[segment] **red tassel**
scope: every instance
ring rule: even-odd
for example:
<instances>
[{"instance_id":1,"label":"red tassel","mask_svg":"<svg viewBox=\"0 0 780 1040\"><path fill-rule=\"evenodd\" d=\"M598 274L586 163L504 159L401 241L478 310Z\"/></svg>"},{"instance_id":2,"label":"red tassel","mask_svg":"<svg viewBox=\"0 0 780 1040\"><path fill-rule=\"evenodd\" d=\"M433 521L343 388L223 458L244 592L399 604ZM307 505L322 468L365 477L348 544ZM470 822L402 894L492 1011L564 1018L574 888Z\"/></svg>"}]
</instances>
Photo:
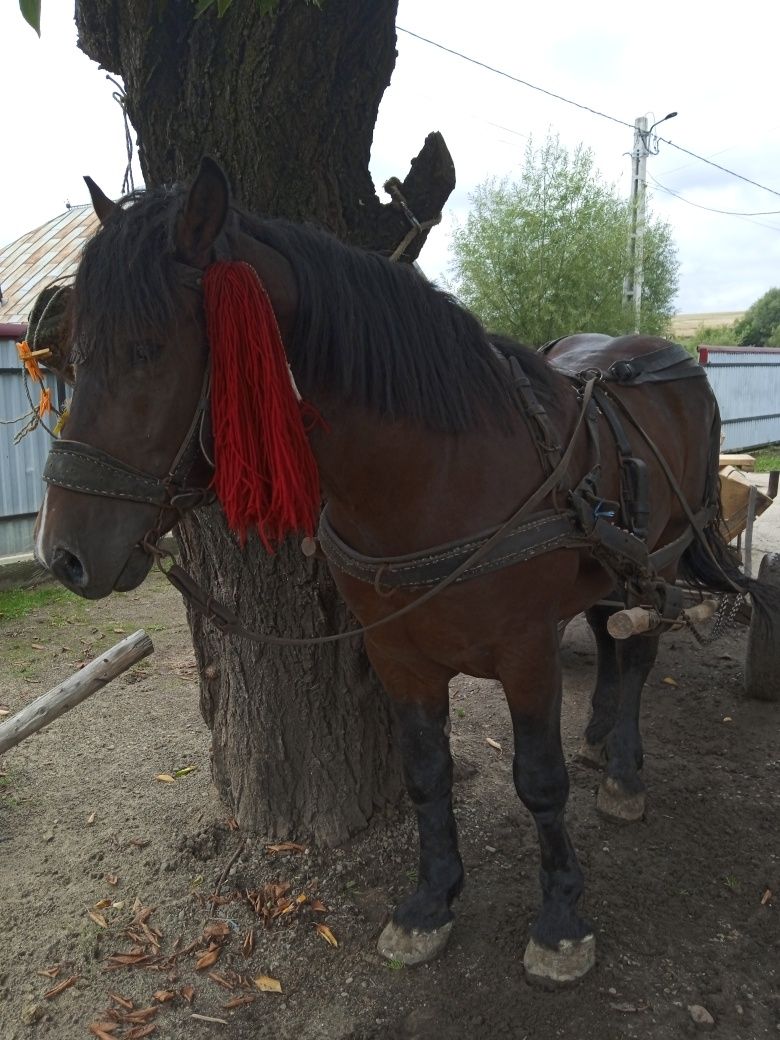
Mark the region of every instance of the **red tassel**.
<instances>
[{"instance_id":1,"label":"red tassel","mask_svg":"<svg viewBox=\"0 0 780 1040\"><path fill-rule=\"evenodd\" d=\"M255 526L266 549L272 553L290 532L297 531L313 536L320 505L319 473L307 435L314 415L317 423L325 424L311 405L300 402L294 389L276 318L263 284L250 264L230 261L214 263L207 268L203 281L205 310L212 369L211 403L215 472L212 484L231 527L245 543L247 529Z\"/></svg>"}]
</instances>

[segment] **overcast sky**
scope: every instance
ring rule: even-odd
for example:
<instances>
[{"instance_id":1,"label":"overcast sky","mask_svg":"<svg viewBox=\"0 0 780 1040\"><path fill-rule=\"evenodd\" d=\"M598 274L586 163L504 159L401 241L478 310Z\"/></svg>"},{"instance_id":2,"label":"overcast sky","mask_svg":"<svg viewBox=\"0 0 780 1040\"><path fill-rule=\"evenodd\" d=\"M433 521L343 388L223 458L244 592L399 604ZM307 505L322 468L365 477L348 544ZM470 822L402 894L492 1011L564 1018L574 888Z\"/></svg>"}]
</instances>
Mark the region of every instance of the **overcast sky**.
<instances>
[{"instance_id":1,"label":"overcast sky","mask_svg":"<svg viewBox=\"0 0 780 1040\"><path fill-rule=\"evenodd\" d=\"M544 88L629 123L647 113L653 121L676 109L679 115L658 129L670 141L776 191L777 195L754 187L665 144L648 162L648 175L685 202L650 184L653 211L671 223L682 264L677 309L682 313L744 309L766 290L780 284L780 113L778 105L777 47L780 7L762 0L745 0L738 7L666 0L634 7L614 0L561 0L533 5L500 0L401 0L397 25ZM447 277L449 230L467 214L469 193L488 176L518 176L528 135L540 140L551 130L571 149L582 142L592 148L601 173L628 194L632 130L513 82L399 31L397 66L381 107L371 165L377 185L393 173L403 177L429 130L441 130L452 153L459 182L440 227L432 234L421 261L429 277ZM2 62L0 244L6 244L87 197L81 176L88 172L108 194L119 195L126 161L122 118L104 74L76 48L71 1L43 0L43 33L40 41L22 20L16 0L0 4ZM719 215L690 204L743 213L776 213L746 217Z\"/></svg>"}]
</instances>

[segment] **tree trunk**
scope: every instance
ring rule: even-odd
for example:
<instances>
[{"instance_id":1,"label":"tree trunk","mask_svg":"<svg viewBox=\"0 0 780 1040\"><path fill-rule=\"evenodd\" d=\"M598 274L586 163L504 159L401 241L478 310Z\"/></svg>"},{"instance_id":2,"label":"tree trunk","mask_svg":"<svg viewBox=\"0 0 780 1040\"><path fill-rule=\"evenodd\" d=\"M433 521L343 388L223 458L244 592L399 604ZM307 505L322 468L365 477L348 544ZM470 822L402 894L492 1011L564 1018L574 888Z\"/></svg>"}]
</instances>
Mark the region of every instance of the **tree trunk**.
<instances>
[{"instance_id":1,"label":"tree trunk","mask_svg":"<svg viewBox=\"0 0 780 1040\"><path fill-rule=\"evenodd\" d=\"M391 253L410 227L399 207L379 203L367 168L377 108L394 66L396 0L325 0L321 8L296 0L281 0L272 15L260 16L253 0L235 0L222 20L212 11L195 21L193 0L78 0L77 15L81 50L124 79L128 113L137 131L142 170L148 186L191 178L203 153L218 159L228 171L240 202L254 212L322 223L346 242ZM337 844L363 827L372 815L397 801L401 791L400 770L387 701L357 640L314 649L264 649L222 635L198 615L189 616L200 675L202 713L213 734L213 774L220 793L242 826L270 836L312 837L320 843ZM288 543L270 560L254 538L241 551L216 508L191 513L177 531L184 564L202 585L237 611L245 626L278 634L307 636L345 630L352 623L323 564L304 558L296 544ZM441 136L431 134L401 188L412 211L420 222L436 217L454 187L454 169ZM405 259L414 259L425 240L423 235L407 246Z\"/></svg>"}]
</instances>

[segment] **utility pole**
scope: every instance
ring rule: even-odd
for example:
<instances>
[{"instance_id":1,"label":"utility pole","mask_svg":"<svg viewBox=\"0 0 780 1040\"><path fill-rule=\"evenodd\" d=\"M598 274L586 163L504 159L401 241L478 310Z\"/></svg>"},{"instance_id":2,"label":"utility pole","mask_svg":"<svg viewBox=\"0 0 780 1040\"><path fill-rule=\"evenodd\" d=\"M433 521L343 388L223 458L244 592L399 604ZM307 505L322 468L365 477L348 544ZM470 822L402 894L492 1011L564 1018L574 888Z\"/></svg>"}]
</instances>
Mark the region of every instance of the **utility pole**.
<instances>
[{"instance_id":1,"label":"utility pole","mask_svg":"<svg viewBox=\"0 0 780 1040\"><path fill-rule=\"evenodd\" d=\"M631 226L629 240L629 269L624 281L624 302L627 308L634 308L634 331L638 333L641 329L641 309L644 269L644 239L646 219L646 165L648 155L657 154L658 150L657 142L653 144L652 132L657 125L676 116L677 112L671 112L648 128L648 120L646 116L636 117L634 127L634 143L631 155L632 163L631 186Z\"/></svg>"},{"instance_id":2,"label":"utility pole","mask_svg":"<svg viewBox=\"0 0 780 1040\"><path fill-rule=\"evenodd\" d=\"M631 225L629 239L629 269L624 282L624 302L627 308L632 306L634 313L634 332L640 332L643 276L646 180L646 163L648 152L648 119L644 115L635 119L634 142L631 157L632 162L631 185Z\"/></svg>"}]
</instances>

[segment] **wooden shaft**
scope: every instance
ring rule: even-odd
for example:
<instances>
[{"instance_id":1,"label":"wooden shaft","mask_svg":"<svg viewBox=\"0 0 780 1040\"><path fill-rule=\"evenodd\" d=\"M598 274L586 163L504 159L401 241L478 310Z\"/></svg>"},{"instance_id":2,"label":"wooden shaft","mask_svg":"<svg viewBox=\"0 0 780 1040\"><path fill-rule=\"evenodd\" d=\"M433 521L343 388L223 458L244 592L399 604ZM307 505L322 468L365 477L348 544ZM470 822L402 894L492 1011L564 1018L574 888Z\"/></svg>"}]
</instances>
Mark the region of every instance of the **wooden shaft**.
<instances>
[{"instance_id":1,"label":"wooden shaft","mask_svg":"<svg viewBox=\"0 0 780 1040\"><path fill-rule=\"evenodd\" d=\"M607 622L607 628L610 635L615 639L621 640L650 631L655 628L661 623L662 619L656 611L640 607L636 607L620 611L610 616ZM685 610L681 614L680 621L689 620L693 622L699 622L706 621L714 615L716 608L715 599L708 599Z\"/></svg>"},{"instance_id":2,"label":"wooden shaft","mask_svg":"<svg viewBox=\"0 0 780 1040\"><path fill-rule=\"evenodd\" d=\"M24 740L96 692L133 665L152 653L154 649L152 641L142 629L120 642L58 685L32 702L0 725L0 754Z\"/></svg>"},{"instance_id":3,"label":"wooden shaft","mask_svg":"<svg viewBox=\"0 0 780 1040\"><path fill-rule=\"evenodd\" d=\"M640 607L636 607L620 611L610 616L607 622L607 630L614 639L622 640L649 631L660 623L660 616L655 611Z\"/></svg>"}]
</instances>

